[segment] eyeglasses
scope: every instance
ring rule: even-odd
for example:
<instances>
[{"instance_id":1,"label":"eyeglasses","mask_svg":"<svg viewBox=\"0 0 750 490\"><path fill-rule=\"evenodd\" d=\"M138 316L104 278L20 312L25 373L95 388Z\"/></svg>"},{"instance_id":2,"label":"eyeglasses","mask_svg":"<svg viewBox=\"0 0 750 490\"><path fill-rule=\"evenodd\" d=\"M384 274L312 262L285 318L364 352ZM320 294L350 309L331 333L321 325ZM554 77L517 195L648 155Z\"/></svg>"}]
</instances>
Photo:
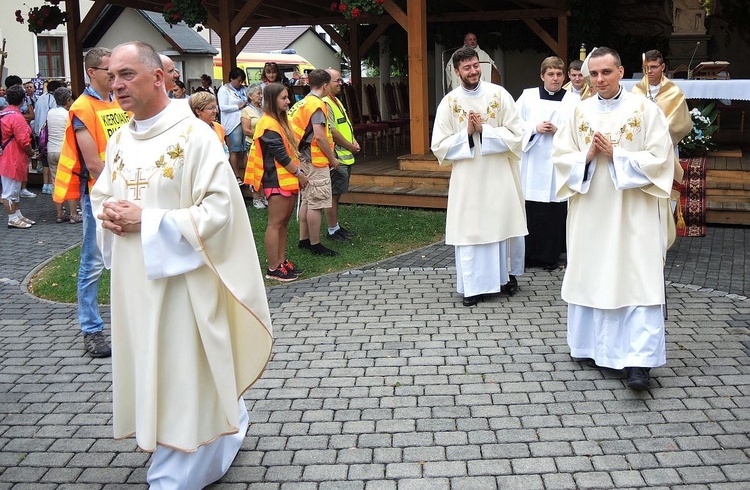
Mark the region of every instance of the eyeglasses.
<instances>
[{"instance_id":1,"label":"eyeglasses","mask_svg":"<svg viewBox=\"0 0 750 490\"><path fill-rule=\"evenodd\" d=\"M90 69L97 70L108 72L109 70L109 68L107 67L93 67Z\"/></svg>"},{"instance_id":2,"label":"eyeglasses","mask_svg":"<svg viewBox=\"0 0 750 490\"><path fill-rule=\"evenodd\" d=\"M203 110L212 111L217 111L218 109L219 108L215 105L211 105L204 108Z\"/></svg>"},{"instance_id":3,"label":"eyeglasses","mask_svg":"<svg viewBox=\"0 0 750 490\"><path fill-rule=\"evenodd\" d=\"M653 72L657 71L665 65L661 64L658 64L660 65L647 65L647 67L646 67L649 72Z\"/></svg>"}]
</instances>

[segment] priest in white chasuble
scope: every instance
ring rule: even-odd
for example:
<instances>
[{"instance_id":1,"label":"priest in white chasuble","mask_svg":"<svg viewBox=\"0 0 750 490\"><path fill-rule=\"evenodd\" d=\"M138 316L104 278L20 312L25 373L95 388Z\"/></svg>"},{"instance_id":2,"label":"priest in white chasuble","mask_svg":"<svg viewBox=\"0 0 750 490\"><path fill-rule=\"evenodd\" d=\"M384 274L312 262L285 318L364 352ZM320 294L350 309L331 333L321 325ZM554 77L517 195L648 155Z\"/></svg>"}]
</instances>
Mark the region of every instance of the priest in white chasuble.
<instances>
[{"instance_id":1,"label":"priest in white chasuble","mask_svg":"<svg viewBox=\"0 0 750 490\"><path fill-rule=\"evenodd\" d=\"M448 93L438 106L432 139L431 148L441 165L452 165L446 220L446 243L455 246L457 277L457 291L464 296L463 301L464 306L474 306L486 294L498 293L505 290L512 294L518 288L510 270L507 242L511 237L522 237L527 233L519 165L521 124L512 96L502 87L482 81L480 64L476 53L472 48L462 47L453 56L453 64L462 85Z\"/></svg>"},{"instance_id":2,"label":"priest in white chasuble","mask_svg":"<svg viewBox=\"0 0 750 490\"><path fill-rule=\"evenodd\" d=\"M241 395L259 378L269 360L272 344L271 322L264 285L246 209L233 174L216 134L181 104L171 104L164 87L164 71L158 55L149 44L134 42L115 47L108 63L115 94L122 108L133 113L132 119L109 139L105 167L92 192L92 202L99 220L99 244L111 273L113 420L115 438L134 437L142 450L155 453L147 477L151 489L201 488L220 478L228 469L239 450L247 430L248 413Z\"/></svg>"},{"instance_id":3,"label":"priest in white chasuble","mask_svg":"<svg viewBox=\"0 0 750 490\"><path fill-rule=\"evenodd\" d=\"M526 214L529 233L524 240L514 240L511 246L511 253L515 260L529 267L542 267L546 270L557 270L560 257L565 248L565 234L567 201L556 197L555 172L551 161L553 136L569 117L580 98L571 94L561 87L565 77L563 60L555 56L544 58L540 70L541 86L526 89L516 102L522 122L523 133L522 138L521 180L526 202Z\"/></svg>"},{"instance_id":4,"label":"priest in white chasuble","mask_svg":"<svg viewBox=\"0 0 750 490\"><path fill-rule=\"evenodd\" d=\"M552 159L556 169L557 197L569 199L567 226L567 266L562 287L562 297L568 304L568 341L573 358L591 358L599 366L615 369L626 369L628 387L646 390L649 386L649 369L666 364L665 329L663 310L665 305L664 264L667 247L667 222L672 219L667 201L673 178L673 152L667 122L659 107L642 97L624 91L619 83L624 73L618 53L610 48L599 48L591 53L588 64L591 80L598 95L582 101L572 113L572 120L560 128L553 140L554 150Z\"/></svg>"}]
</instances>

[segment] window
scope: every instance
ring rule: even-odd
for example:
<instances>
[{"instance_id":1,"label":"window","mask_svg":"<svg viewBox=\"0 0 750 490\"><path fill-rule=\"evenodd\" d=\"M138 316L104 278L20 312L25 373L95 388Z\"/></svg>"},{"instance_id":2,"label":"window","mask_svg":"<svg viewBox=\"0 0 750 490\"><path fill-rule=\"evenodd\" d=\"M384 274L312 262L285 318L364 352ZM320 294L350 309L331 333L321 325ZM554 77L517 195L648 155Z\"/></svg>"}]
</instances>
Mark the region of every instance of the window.
<instances>
[{"instance_id":1,"label":"window","mask_svg":"<svg viewBox=\"0 0 750 490\"><path fill-rule=\"evenodd\" d=\"M41 78L65 78L63 45L63 38L47 36L43 37L38 36L37 39L39 70Z\"/></svg>"}]
</instances>

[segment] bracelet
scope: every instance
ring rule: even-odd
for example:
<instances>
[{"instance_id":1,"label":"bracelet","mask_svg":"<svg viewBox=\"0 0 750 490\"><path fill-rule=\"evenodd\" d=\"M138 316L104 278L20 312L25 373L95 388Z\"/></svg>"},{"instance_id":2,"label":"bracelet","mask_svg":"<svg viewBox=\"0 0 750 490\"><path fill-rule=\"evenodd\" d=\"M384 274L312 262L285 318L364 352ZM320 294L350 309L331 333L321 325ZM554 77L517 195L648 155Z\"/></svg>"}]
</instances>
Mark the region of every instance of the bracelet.
<instances>
[{"instance_id":1,"label":"bracelet","mask_svg":"<svg viewBox=\"0 0 750 490\"><path fill-rule=\"evenodd\" d=\"M297 177L302 173L303 173L301 169L298 166L297 168L293 175L296 177Z\"/></svg>"}]
</instances>

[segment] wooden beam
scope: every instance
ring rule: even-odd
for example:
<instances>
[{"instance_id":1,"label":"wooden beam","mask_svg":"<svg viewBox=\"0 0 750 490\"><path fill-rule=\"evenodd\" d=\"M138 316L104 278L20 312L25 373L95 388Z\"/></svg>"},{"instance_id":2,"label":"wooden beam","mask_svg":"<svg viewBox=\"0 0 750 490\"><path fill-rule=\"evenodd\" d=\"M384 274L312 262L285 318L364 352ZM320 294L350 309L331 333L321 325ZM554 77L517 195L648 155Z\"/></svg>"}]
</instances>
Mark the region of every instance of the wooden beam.
<instances>
[{"instance_id":1,"label":"wooden beam","mask_svg":"<svg viewBox=\"0 0 750 490\"><path fill-rule=\"evenodd\" d=\"M384 0L383 5L385 10L404 30L408 30L408 19L406 13L392 0Z\"/></svg>"},{"instance_id":2,"label":"wooden beam","mask_svg":"<svg viewBox=\"0 0 750 490\"><path fill-rule=\"evenodd\" d=\"M236 31L231 30L231 19L234 12L232 0L219 0L218 6L219 6L219 33L221 44L222 70L222 78L225 83L229 81L229 72L236 64L237 50L235 42Z\"/></svg>"},{"instance_id":3,"label":"wooden beam","mask_svg":"<svg viewBox=\"0 0 750 490\"><path fill-rule=\"evenodd\" d=\"M252 26L264 27L269 26L308 26L312 24L322 25L325 24L345 24L349 22L341 16L333 16L329 17L321 17L317 18L311 17L304 17L294 18L290 17L278 18L260 18L250 19L245 23L245 27ZM363 15L358 18L358 22L362 24L393 24L397 22L390 17L385 15L381 16Z\"/></svg>"},{"instance_id":4,"label":"wooden beam","mask_svg":"<svg viewBox=\"0 0 750 490\"><path fill-rule=\"evenodd\" d=\"M107 2L100 0L95 0L91 8L87 13L84 19L82 19L76 29L79 42L82 46L83 41L87 34L94 26L95 22L107 4ZM68 11L66 5L66 12ZM79 14L80 16L80 9Z\"/></svg>"},{"instance_id":5,"label":"wooden beam","mask_svg":"<svg viewBox=\"0 0 750 490\"><path fill-rule=\"evenodd\" d=\"M429 123L428 100L427 32L426 0L407 0L408 26L407 30L408 40L409 94L410 110L411 154L425 154L429 152L428 130Z\"/></svg>"},{"instance_id":6,"label":"wooden beam","mask_svg":"<svg viewBox=\"0 0 750 490\"><path fill-rule=\"evenodd\" d=\"M259 28L257 27L252 27L247 29L247 30L236 44L237 52L241 52L247 45L254 35L258 32Z\"/></svg>"},{"instance_id":7,"label":"wooden beam","mask_svg":"<svg viewBox=\"0 0 750 490\"><path fill-rule=\"evenodd\" d=\"M80 96L85 87L84 63L83 54L82 40L79 40L79 28L81 24L79 0L65 0L65 8L67 15L66 29L67 33L71 86L72 91Z\"/></svg>"},{"instance_id":8,"label":"wooden beam","mask_svg":"<svg viewBox=\"0 0 750 490\"><path fill-rule=\"evenodd\" d=\"M320 26L338 45L344 53L348 55L350 49L349 45L346 41L335 29L332 25L325 24Z\"/></svg>"},{"instance_id":9,"label":"wooden beam","mask_svg":"<svg viewBox=\"0 0 750 490\"><path fill-rule=\"evenodd\" d=\"M389 26L381 24L377 26L364 42L362 42L359 48L359 52L360 56L365 56L378 40L385 32Z\"/></svg>"},{"instance_id":10,"label":"wooden beam","mask_svg":"<svg viewBox=\"0 0 750 490\"><path fill-rule=\"evenodd\" d=\"M523 19L523 22L527 24L529 27L553 52L558 53L558 44L552 36L544 30L544 29L539 23L532 19Z\"/></svg>"},{"instance_id":11,"label":"wooden beam","mask_svg":"<svg viewBox=\"0 0 750 490\"><path fill-rule=\"evenodd\" d=\"M359 50L359 43L358 39L359 35L359 23L353 23L350 27L350 40L349 44L350 48L349 52L350 66L350 81L353 86L362 93L361 78L361 58Z\"/></svg>"},{"instance_id":12,"label":"wooden beam","mask_svg":"<svg viewBox=\"0 0 750 490\"><path fill-rule=\"evenodd\" d=\"M568 15L563 15L558 18L558 49L557 54L564 62L567 67L568 61Z\"/></svg>"},{"instance_id":13,"label":"wooden beam","mask_svg":"<svg viewBox=\"0 0 750 490\"><path fill-rule=\"evenodd\" d=\"M242 27L244 27L245 23L252 14L261 3L261 0L248 0L242 7L232 20L230 30L234 32L239 32ZM239 47L239 51L243 50Z\"/></svg>"},{"instance_id":14,"label":"wooden beam","mask_svg":"<svg viewBox=\"0 0 750 490\"><path fill-rule=\"evenodd\" d=\"M502 10L478 12L454 12L437 15L432 15L427 18L427 23L450 22L473 21L508 20L538 19L540 18L556 18L566 13L564 10L554 9L519 9L517 10Z\"/></svg>"}]
</instances>

